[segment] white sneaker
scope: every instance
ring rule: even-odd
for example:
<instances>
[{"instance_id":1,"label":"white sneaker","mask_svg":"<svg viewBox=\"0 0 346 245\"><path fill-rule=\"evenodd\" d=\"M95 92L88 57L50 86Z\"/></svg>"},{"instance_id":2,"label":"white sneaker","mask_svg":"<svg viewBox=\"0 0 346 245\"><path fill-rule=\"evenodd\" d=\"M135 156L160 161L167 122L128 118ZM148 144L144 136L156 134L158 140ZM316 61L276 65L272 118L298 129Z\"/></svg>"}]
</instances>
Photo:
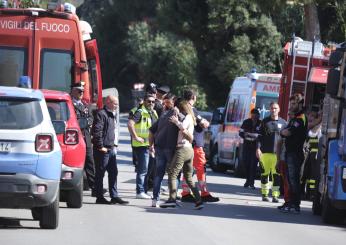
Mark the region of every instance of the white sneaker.
<instances>
[{"instance_id":1,"label":"white sneaker","mask_svg":"<svg viewBox=\"0 0 346 245\"><path fill-rule=\"evenodd\" d=\"M155 200L152 200L152 204L151 207L155 207L158 208L159 206L159 201Z\"/></svg>"},{"instance_id":2,"label":"white sneaker","mask_svg":"<svg viewBox=\"0 0 346 245\"><path fill-rule=\"evenodd\" d=\"M136 195L136 199L149 199L153 198L149 195L143 192L141 193L140 193Z\"/></svg>"}]
</instances>

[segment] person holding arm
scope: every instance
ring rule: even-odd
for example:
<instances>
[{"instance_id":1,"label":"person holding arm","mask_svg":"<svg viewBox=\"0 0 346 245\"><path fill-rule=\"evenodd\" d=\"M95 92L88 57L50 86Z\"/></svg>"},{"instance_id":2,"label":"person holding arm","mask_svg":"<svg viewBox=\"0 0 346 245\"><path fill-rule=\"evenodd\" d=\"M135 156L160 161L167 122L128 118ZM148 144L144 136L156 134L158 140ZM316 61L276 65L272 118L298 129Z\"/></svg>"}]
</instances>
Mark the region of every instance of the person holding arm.
<instances>
[{"instance_id":1,"label":"person holding arm","mask_svg":"<svg viewBox=\"0 0 346 245\"><path fill-rule=\"evenodd\" d=\"M179 111L185 115L184 119L181 123L176 115L171 116L170 121L174 123L179 129L176 149L175 154L170 165L168 169L168 177L169 195L169 199L164 203L160 205L161 208L176 207L177 190L176 181L178 175L182 169L187 183L194 195L195 199L195 209L201 209L204 207L198 189L194 184L192 179L193 167L192 163L193 159L193 150L192 146L193 136L193 132L195 124L195 118L191 107L188 102L183 100L178 105Z\"/></svg>"}]
</instances>

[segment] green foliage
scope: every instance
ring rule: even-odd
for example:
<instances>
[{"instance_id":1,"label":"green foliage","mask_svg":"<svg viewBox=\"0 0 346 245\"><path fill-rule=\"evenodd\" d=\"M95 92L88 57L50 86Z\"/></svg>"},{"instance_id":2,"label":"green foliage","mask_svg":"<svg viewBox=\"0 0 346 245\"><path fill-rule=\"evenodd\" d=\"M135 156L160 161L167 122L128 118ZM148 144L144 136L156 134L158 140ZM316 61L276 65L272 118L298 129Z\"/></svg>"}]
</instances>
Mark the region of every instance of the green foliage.
<instances>
[{"instance_id":1,"label":"green foliage","mask_svg":"<svg viewBox=\"0 0 346 245\"><path fill-rule=\"evenodd\" d=\"M94 33L98 40L103 72L103 79L105 87L116 86L124 97L128 96L133 83L154 81L169 84L177 94L186 86L194 85L201 93L200 98L204 97L204 90L210 106L219 106L224 102L231 83L236 76L241 76L248 72L252 67L256 67L258 72L281 72L280 65L282 46L291 39L292 33L304 38L304 5L313 2L317 4L321 29L322 41L333 41L340 42L346 40L346 7L345 0L298 0L294 1L278 0L137 0L124 0L102 1L87 0L79 9L86 20L90 22L94 28Z\"/></svg>"},{"instance_id":2,"label":"green foliage","mask_svg":"<svg viewBox=\"0 0 346 245\"><path fill-rule=\"evenodd\" d=\"M209 100L208 103L216 106L224 102L231 83L236 76L240 76L250 71L251 67L257 67L258 71L263 72L269 72L280 71L279 66L279 57L281 46L280 40L281 36L270 18L262 13L256 4L250 1L224 0L205 0L199 1L195 0L191 1L175 0L161 0L158 10L161 28L170 31L188 38L193 41L197 51L198 57L198 62L199 83L207 92Z\"/></svg>"},{"instance_id":3,"label":"green foliage","mask_svg":"<svg viewBox=\"0 0 346 245\"><path fill-rule=\"evenodd\" d=\"M188 87L193 86L197 89L196 72L197 57L195 49L191 41L180 39L173 34L153 31L146 22L138 22L129 26L128 37L126 41L128 49L128 61L137 65L140 76L144 82L155 81L156 83L168 85L173 88L173 92L179 95L182 89ZM202 91L199 91L201 95L197 104L204 110L206 106L205 97Z\"/></svg>"}]
</instances>

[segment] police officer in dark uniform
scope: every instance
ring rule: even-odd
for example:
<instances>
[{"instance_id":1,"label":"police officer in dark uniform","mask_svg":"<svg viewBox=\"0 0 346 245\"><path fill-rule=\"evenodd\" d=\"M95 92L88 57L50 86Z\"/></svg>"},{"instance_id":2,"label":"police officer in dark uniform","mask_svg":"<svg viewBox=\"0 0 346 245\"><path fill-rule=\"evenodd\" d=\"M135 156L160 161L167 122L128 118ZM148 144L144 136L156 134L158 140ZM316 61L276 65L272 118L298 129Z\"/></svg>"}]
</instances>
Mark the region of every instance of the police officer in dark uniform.
<instances>
[{"instance_id":1,"label":"police officer in dark uniform","mask_svg":"<svg viewBox=\"0 0 346 245\"><path fill-rule=\"evenodd\" d=\"M76 83L72 85L71 94L72 100L79 123L83 134L86 145L86 157L85 162L84 169L86 176L88 185L92 190L92 194L94 194L95 170L95 166L93 157L93 153L91 139L90 130L92 126L93 120L92 115L90 111L89 106L83 99L84 87L84 82L79 82L81 83ZM81 123L81 119L85 119L86 123Z\"/></svg>"},{"instance_id":2,"label":"police officer in dark uniform","mask_svg":"<svg viewBox=\"0 0 346 245\"><path fill-rule=\"evenodd\" d=\"M254 184L256 173L256 169L258 162L256 155L256 150L257 146L256 142L258 133L256 133L259 129L261 122L259 118L260 114L257 109L251 109L251 118L246 119L243 123L239 132L239 136L244 139L243 150L243 160L245 164L246 168L246 181L244 185L245 188L249 187L255 189Z\"/></svg>"},{"instance_id":3,"label":"police officer in dark uniform","mask_svg":"<svg viewBox=\"0 0 346 245\"><path fill-rule=\"evenodd\" d=\"M303 106L304 102L303 98L301 94L295 94L290 97L290 109L289 107L290 112L294 113L294 117L290 120L286 128L281 131L281 135L285 138L285 142L286 154L285 158L288 170L288 177L290 193L291 194L289 203L286 207L280 210L285 212L289 212L300 213L301 192L300 183L300 177L301 167L303 163L304 159L304 144L307 137L307 133L308 125L307 119L303 111Z\"/></svg>"}]
</instances>

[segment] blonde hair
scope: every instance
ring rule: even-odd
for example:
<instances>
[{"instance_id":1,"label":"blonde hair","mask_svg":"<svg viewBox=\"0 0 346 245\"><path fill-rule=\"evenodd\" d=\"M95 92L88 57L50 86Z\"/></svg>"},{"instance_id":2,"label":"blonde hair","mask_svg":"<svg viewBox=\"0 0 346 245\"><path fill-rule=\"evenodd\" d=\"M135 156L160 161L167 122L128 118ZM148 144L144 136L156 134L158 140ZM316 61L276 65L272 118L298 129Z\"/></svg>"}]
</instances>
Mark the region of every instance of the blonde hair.
<instances>
[{"instance_id":1,"label":"blonde hair","mask_svg":"<svg viewBox=\"0 0 346 245\"><path fill-rule=\"evenodd\" d=\"M178 105L178 108L180 111L185 113L191 115L194 125L196 125L196 117L195 119L194 113L191 106L186 100L182 100Z\"/></svg>"}]
</instances>

